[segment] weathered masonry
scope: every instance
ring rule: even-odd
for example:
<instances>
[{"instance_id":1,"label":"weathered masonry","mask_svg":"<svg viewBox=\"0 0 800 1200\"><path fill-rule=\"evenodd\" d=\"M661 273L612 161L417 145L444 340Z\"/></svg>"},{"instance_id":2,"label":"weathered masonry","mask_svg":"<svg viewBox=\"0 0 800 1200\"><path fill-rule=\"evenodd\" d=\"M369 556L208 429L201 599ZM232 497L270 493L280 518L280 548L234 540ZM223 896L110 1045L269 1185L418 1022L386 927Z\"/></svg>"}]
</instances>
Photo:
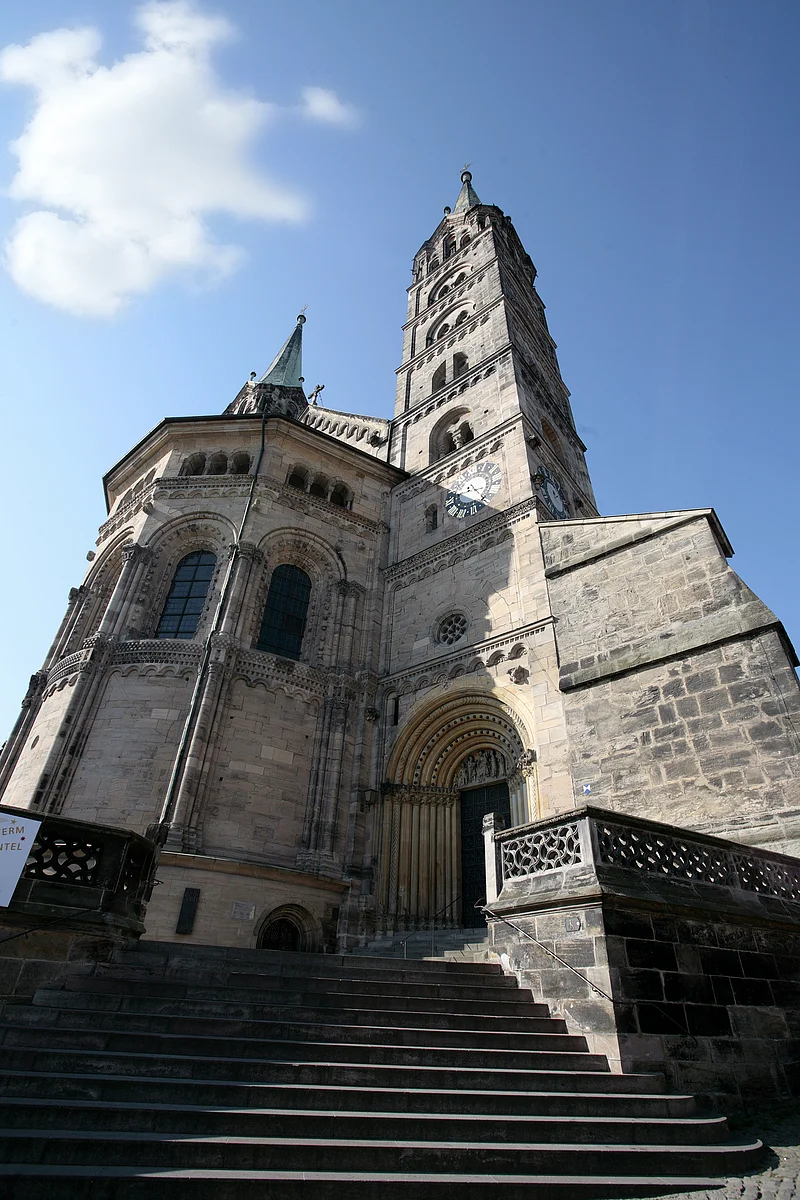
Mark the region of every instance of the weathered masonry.
<instances>
[{"instance_id":1,"label":"weathered masonry","mask_svg":"<svg viewBox=\"0 0 800 1200\"><path fill-rule=\"evenodd\" d=\"M159 836L165 843L147 922L147 938L266 948L349 949L382 932L472 923L484 889L481 819L490 810L515 828L570 812L589 790L593 804L636 820L665 821L783 854L800 852L799 701L794 654L779 621L728 566L732 549L712 509L601 517L529 257L504 212L480 201L465 170L458 199L414 257L393 420L326 409L302 390L302 317L264 376L247 380L221 415L167 417L110 470L104 480L108 511L86 579L74 590L46 661L34 676L0 763L0 795L7 806Z\"/></svg>"}]
</instances>

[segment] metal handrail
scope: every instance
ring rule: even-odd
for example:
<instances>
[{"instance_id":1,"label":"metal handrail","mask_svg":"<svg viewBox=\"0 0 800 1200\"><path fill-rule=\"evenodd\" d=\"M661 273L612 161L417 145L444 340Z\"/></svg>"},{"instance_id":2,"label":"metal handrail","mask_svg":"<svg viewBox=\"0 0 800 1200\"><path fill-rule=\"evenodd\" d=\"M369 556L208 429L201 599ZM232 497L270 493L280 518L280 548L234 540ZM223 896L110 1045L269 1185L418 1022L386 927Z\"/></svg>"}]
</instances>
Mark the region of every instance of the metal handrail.
<instances>
[{"instance_id":1,"label":"metal handrail","mask_svg":"<svg viewBox=\"0 0 800 1200\"><path fill-rule=\"evenodd\" d=\"M435 922L437 918L445 913L461 900L460 894L446 906L435 913L431 918L431 922ZM404 955L403 953L404 960L407 960L407 942L419 931L415 930L408 934L399 944L403 946ZM431 954L433 954L435 938L435 926L431 923Z\"/></svg>"},{"instance_id":2,"label":"metal handrail","mask_svg":"<svg viewBox=\"0 0 800 1200\"><path fill-rule=\"evenodd\" d=\"M560 964L568 969L585 982L593 992L603 998L616 1007L626 1007L630 1005L630 1001L616 1000L610 996L590 981L587 977L524 929L479 901L474 907L486 915L501 921L537 945ZM684 1029L679 1022L656 1001L639 1001L654 1007L671 1021L681 1033L685 1037L697 1044L697 1038Z\"/></svg>"},{"instance_id":3,"label":"metal handrail","mask_svg":"<svg viewBox=\"0 0 800 1200\"><path fill-rule=\"evenodd\" d=\"M480 901L474 906L486 915L501 921L537 945L560 964L567 968L586 983L598 995L613 1004L620 1004L594 984L583 974L537 939L526 930L500 914L495 912Z\"/></svg>"}]
</instances>

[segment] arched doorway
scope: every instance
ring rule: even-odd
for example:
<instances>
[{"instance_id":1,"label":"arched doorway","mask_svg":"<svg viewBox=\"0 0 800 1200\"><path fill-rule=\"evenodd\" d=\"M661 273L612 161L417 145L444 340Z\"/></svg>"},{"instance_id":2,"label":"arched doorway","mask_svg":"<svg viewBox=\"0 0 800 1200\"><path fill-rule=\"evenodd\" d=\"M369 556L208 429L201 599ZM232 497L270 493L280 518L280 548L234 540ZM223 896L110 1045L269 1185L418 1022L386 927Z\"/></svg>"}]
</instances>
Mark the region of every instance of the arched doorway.
<instances>
[{"instance_id":1,"label":"arched doorway","mask_svg":"<svg viewBox=\"0 0 800 1200\"><path fill-rule=\"evenodd\" d=\"M315 933L315 924L311 914L298 906L283 906L269 913L263 920L257 936L257 948L265 950L299 952L317 950L318 940Z\"/></svg>"},{"instance_id":2,"label":"arched doorway","mask_svg":"<svg viewBox=\"0 0 800 1200\"><path fill-rule=\"evenodd\" d=\"M270 921L262 928L258 941L258 948L266 950L287 951L299 951L303 949L303 937L302 932L296 923L287 917L278 917L277 919Z\"/></svg>"},{"instance_id":3,"label":"arched doorway","mask_svg":"<svg viewBox=\"0 0 800 1200\"><path fill-rule=\"evenodd\" d=\"M496 694L470 689L419 709L400 733L389 762L380 811L380 864L379 921L387 930L468 924L484 921L473 905L485 895L482 819L486 811L498 811L509 825L527 822L536 813L534 754L525 748L524 726Z\"/></svg>"}]
</instances>

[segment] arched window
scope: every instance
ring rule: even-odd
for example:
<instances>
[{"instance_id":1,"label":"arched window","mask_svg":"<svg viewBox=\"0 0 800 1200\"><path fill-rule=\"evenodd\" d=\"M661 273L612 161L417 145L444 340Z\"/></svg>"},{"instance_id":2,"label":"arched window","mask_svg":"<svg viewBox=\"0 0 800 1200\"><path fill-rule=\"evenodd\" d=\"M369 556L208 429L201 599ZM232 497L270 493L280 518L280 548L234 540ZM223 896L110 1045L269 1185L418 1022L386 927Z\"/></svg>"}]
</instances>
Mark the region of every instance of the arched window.
<instances>
[{"instance_id":1,"label":"arched window","mask_svg":"<svg viewBox=\"0 0 800 1200\"><path fill-rule=\"evenodd\" d=\"M206 457L204 453L198 452L188 457L181 466L180 473L181 476L188 476L201 475L205 472L206 462Z\"/></svg>"},{"instance_id":2,"label":"arched window","mask_svg":"<svg viewBox=\"0 0 800 1200\"><path fill-rule=\"evenodd\" d=\"M428 268L429 273L434 271L438 269L439 265L439 261L437 257L433 257L430 261Z\"/></svg>"},{"instance_id":3,"label":"arched window","mask_svg":"<svg viewBox=\"0 0 800 1200\"><path fill-rule=\"evenodd\" d=\"M477 218L477 223L478 229L482 231L486 228L487 224L486 218L483 214L479 214Z\"/></svg>"},{"instance_id":4,"label":"arched window","mask_svg":"<svg viewBox=\"0 0 800 1200\"><path fill-rule=\"evenodd\" d=\"M325 499L327 498L327 485L325 480L321 477L316 477L309 488L310 495L320 498Z\"/></svg>"},{"instance_id":5,"label":"arched window","mask_svg":"<svg viewBox=\"0 0 800 1200\"><path fill-rule=\"evenodd\" d=\"M454 282L454 287L458 287L466 280L467 276L465 272L461 272L458 276Z\"/></svg>"},{"instance_id":6,"label":"arched window","mask_svg":"<svg viewBox=\"0 0 800 1200\"><path fill-rule=\"evenodd\" d=\"M208 463L207 469L207 473L211 475L221 475L227 473L228 464L227 455L220 452L211 457Z\"/></svg>"},{"instance_id":7,"label":"arched window","mask_svg":"<svg viewBox=\"0 0 800 1200\"><path fill-rule=\"evenodd\" d=\"M216 557L213 553L198 551L184 557L178 564L156 632L154 637L162 639L191 639L195 634L216 566Z\"/></svg>"},{"instance_id":8,"label":"arched window","mask_svg":"<svg viewBox=\"0 0 800 1200\"><path fill-rule=\"evenodd\" d=\"M339 507L345 508L349 507L349 494L344 485L337 485L330 494L330 503Z\"/></svg>"},{"instance_id":9,"label":"arched window","mask_svg":"<svg viewBox=\"0 0 800 1200\"><path fill-rule=\"evenodd\" d=\"M238 452L232 456L229 471L233 474L248 474L250 466L250 456L244 452Z\"/></svg>"},{"instance_id":10,"label":"arched window","mask_svg":"<svg viewBox=\"0 0 800 1200\"><path fill-rule=\"evenodd\" d=\"M458 352L453 357L453 378L455 379L466 373L469 368L469 363L468 356L462 352Z\"/></svg>"},{"instance_id":11,"label":"arched window","mask_svg":"<svg viewBox=\"0 0 800 1200\"><path fill-rule=\"evenodd\" d=\"M456 248L455 238L449 237L444 241L443 256L445 260L452 256L455 252Z\"/></svg>"},{"instance_id":12,"label":"arched window","mask_svg":"<svg viewBox=\"0 0 800 1200\"><path fill-rule=\"evenodd\" d=\"M301 470L295 467L289 474L287 480L287 485L300 490L305 490L307 483L307 479L306 474Z\"/></svg>"},{"instance_id":13,"label":"arched window","mask_svg":"<svg viewBox=\"0 0 800 1200\"><path fill-rule=\"evenodd\" d=\"M426 509L425 516L425 528L426 532L432 532L436 530L438 526L438 509L437 505L433 504Z\"/></svg>"},{"instance_id":14,"label":"arched window","mask_svg":"<svg viewBox=\"0 0 800 1200\"><path fill-rule=\"evenodd\" d=\"M446 381L446 363L442 362L436 369L433 374L431 388L432 393L435 392L445 385Z\"/></svg>"},{"instance_id":15,"label":"arched window","mask_svg":"<svg viewBox=\"0 0 800 1200\"><path fill-rule=\"evenodd\" d=\"M459 449L474 440L474 434L471 426L468 421L464 421L459 427L452 432L452 437L455 448Z\"/></svg>"},{"instance_id":16,"label":"arched window","mask_svg":"<svg viewBox=\"0 0 800 1200\"><path fill-rule=\"evenodd\" d=\"M455 321L455 325L456 327L460 326L463 322L467 320L468 314L466 310L463 310L457 317Z\"/></svg>"},{"instance_id":17,"label":"arched window","mask_svg":"<svg viewBox=\"0 0 800 1200\"><path fill-rule=\"evenodd\" d=\"M470 235L466 232L462 237L460 243L460 247L463 249L470 243L471 239Z\"/></svg>"},{"instance_id":18,"label":"arched window","mask_svg":"<svg viewBox=\"0 0 800 1200\"><path fill-rule=\"evenodd\" d=\"M311 580L305 572L291 564L283 564L275 568L271 580L256 649L280 655L286 658L299 659L306 623L311 590Z\"/></svg>"},{"instance_id":19,"label":"arched window","mask_svg":"<svg viewBox=\"0 0 800 1200\"><path fill-rule=\"evenodd\" d=\"M564 457L561 443L559 438L551 424L546 419L542 419L542 433L545 440L557 456L562 459Z\"/></svg>"},{"instance_id":20,"label":"arched window","mask_svg":"<svg viewBox=\"0 0 800 1200\"><path fill-rule=\"evenodd\" d=\"M437 340L443 338L450 332L450 328L449 324L445 324L437 330L436 335Z\"/></svg>"}]
</instances>

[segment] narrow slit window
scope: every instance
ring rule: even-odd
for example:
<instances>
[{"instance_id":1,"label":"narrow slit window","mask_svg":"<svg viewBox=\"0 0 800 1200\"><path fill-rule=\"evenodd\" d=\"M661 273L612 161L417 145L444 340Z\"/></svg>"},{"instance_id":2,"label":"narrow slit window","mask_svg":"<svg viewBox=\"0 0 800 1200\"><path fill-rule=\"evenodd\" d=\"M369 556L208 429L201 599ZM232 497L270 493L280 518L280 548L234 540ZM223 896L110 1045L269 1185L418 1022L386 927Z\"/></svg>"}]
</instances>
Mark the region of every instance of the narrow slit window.
<instances>
[{"instance_id":1,"label":"narrow slit window","mask_svg":"<svg viewBox=\"0 0 800 1200\"><path fill-rule=\"evenodd\" d=\"M257 649L293 659L299 659L306 624L311 591L311 580L305 572L290 564L277 566L272 576L257 644Z\"/></svg>"},{"instance_id":2,"label":"narrow slit window","mask_svg":"<svg viewBox=\"0 0 800 1200\"><path fill-rule=\"evenodd\" d=\"M191 639L195 634L206 600L210 585L216 566L216 556L209 552L195 552L184 557L178 564L155 635L158 639Z\"/></svg>"}]
</instances>

